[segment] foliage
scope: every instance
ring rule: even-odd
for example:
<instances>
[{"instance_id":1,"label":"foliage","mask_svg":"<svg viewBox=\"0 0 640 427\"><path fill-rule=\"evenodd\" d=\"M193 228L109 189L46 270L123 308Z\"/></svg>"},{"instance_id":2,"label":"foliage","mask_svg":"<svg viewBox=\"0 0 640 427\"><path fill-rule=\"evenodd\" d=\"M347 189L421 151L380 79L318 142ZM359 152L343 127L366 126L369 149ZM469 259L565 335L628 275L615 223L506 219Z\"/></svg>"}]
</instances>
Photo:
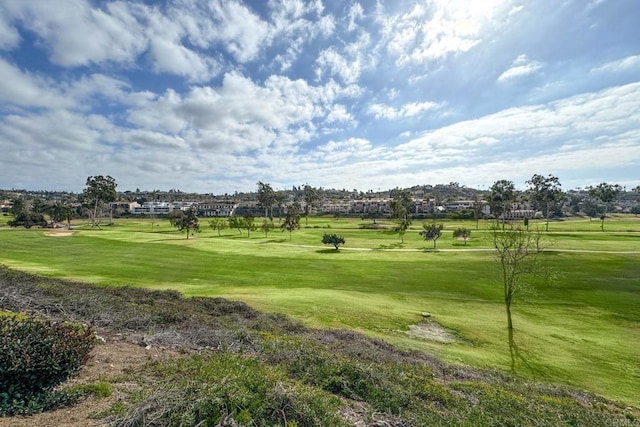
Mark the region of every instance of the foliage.
<instances>
[{"instance_id":1,"label":"foliage","mask_svg":"<svg viewBox=\"0 0 640 427\"><path fill-rule=\"evenodd\" d=\"M236 354L224 352L184 359L160 365L153 365L148 368L154 376L163 378L160 388L118 420L117 425L144 425L149 418L160 421L162 425L195 425L310 426L344 426L348 425L338 416L339 400L331 394L290 379L284 372L264 364L252 358L246 358Z\"/></svg>"},{"instance_id":2,"label":"foliage","mask_svg":"<svg viewBox=\"0 0 640 427\"><path fill-rule=\"evenodd\" d=\"M457 227L453 232L453 237L457 239L458 238L462 238L464 241L465 246L471 234L471 230L465 227Z\"/></svg>"},{"instance_id":3,"label":"foliage","mask_svg":"<svg viewBox=\"0 0 640 427\"><path fill-rule=\"evenodd\" d=\"M529 287L529 281L536 277L545 275L549 273L537 262L541 249L541 233L537 230L528 230L518 225L511 224L505 230L494 226L491 230L493 244L496 251L496 261L500 268L501 284L503 288L504 303L507 315L507 325L509 330L513 329L511 310L511 306L515 295L524 291Z\"/></svg>"},{"instance_id":4,"label":"foliage","mask_svg":"<svg viewBox=\"0 0 640 427\"><path fill-rule=\"evenodd\" d=\"M42 214L33 212L23 211L15 215L13 219L7 222L8 225L12 227L23 227L28 229L34 226L46 227L47 222Z\"/></svg>"},{"instance_id":5,"label":"foliage","mask_svg":"<svg viewBox=\"0 0 640 427\"><path fill-rule=\"evenodd\" d=\"M237 216L233 215L228 218L228 220L229 228L238 230L239 233L242 234L243 222L244 222L242 217Z\"/></svg>"},{"instance_id":6,"label":"foliage","mask_svg":"<svg viewBox=\"0 0 640 427\"><path fill-rule=\"evenodd\" d=\"M67 228L71 228L71 219L75 218L77 215L76 209L72 206L68 204L62 203L57 203L51 207L50 213L52 221L57 222L67 221Z\"/></svg>"},{"instance_id":7,"label":"foliage","mask_svg":"<svg viewBox=\"0 0 640 427\"><path fill-rule=\"evenodd\" d=\"M247 230L247 237L250 237L250 232L256 230L255 221L255 217L249 215L242 218L242 225L245 230Z\"/></svg>"},{"instance_id":8,"label":"foliage","mask_svg":"<svg viewBox=\"0 0 640 427\"><path fill-rule=\"evenodd\" d=\"M550 207L554 202L558 201L562 194L561 185L557 177L550 174L546 177L535 173L530 180L525 181L529 186L530 198L536 208L544 209L546 221L546 232L548 230L550 211Z\"/></svg>"},{"instance_id":9,"label":"foliage","mask_svg":"<svg viewBox=\"0 0 640 427\"><path fill-rule=\"evenodd\" d=\"M511 206L515 199L515 191L514 182L507 180L499 180L494 182L490 188L490 192L487 196L487 201L490 207L492 213L497 219L501 218L505 218L507 213L511 210Z\"/></svg>"},{"instance_id":10,"label":"foliage","mask_svg":"<svg viewBox=\"0 0 640 427\"><path fill-rule=\"evenodd\" d=\"M274 229L275 229L275 225L272 220L267 219L265 218L260 228L265 235L265 238L268 237L268 233Z\"/></svg>"},{"instance_id":11,"label":"foliage","mask_svg":"<svg viewBox=\"0 0 640 427\"><path fill-rule=\"evenodd\" d=\"M296 230L300 228L300 208L299 204L295 203L289 206L288 206L285 218L281 226L282 230L285 231L285 230L289 232L290 239L291 241L291 233Z\"/></svg>"},{"instance_id":12,"label":"foliage","mask_svg":"<svg viewBox=\"0 0 640 427\"><path fill-rule=\"evenodd\" d=\"M329 234L325 233L322 239L322 243L328 245L333 245L337 251L339 250L339 246L345 244L345 240L343 237L336 234Z\"/></svg>"},{"instance_id":13,"label":"foliage","mask_svg":"<svg viewBox=\"0 0 640 427\"><path fill-rule=\"evenodd\" d=\"M260 205L265 209L265 213L264 217L272 219L273 218L273 214L272 210L273 206L276 201L276 195L273 189L270 184L259 181L257 184L258 187L257 192L257 198Z\"/></svg>"},{"instance_id":14,"label":"foliage","mask_svg":"<svg viewBox=\"0 0 640 427\"><path fill-rule=\"evenodd\" d=\"M404 236L411 223L410 211L414 208L414 203L411 197L411 193L405 189L400 189L396 188L391 193L392 199L389 204L391 211L391 218L398 220L398 225L395 230L399 233L401 239L401 243L404 243Z\"/></svg>"},{"instance_id":15,"label":"foliage","mask_svg":"<svg viewBox=\"0 0 640 427\"><path fill-rule=\"evenodd\" d=\"M117 197L116 188L117 184L114 178L109 176L96 175L87 177L86 186L83 193L83 197L86 204L93 207L91 218L92 220L92 226L100 228L99 209L102 203L107 203L115 201Z\"/></svg>"},{"instance_id":16,"label":"foliage","mask_svg":"<svg viewBox=\"0 0 640 427\"><path fill-rule=\"evenodd\" d=\"M473 211L476 226L476 230L480 229L479 228L479 221L482 215L483 211L484 204L481 198L481 196L477 195L475 195L473 201L472 209Z\"/></svg>"},{"instance_id":17,"label":"foliage","mask_svg":"<svg viewBox=\"0 0 640 427\"><path fill-rule=\"evenodd\" d=\"M614 201L618 195L622 190L621 186L617 184L609 184L604 182L597 185L596 187L590 186L587 187L588 194L593 197L598 199L602 202L604 206L604 210L601 216L601 230L604 231L604 224L607 212L607 208L608 204Z\"/></svg>"},{"instance_id":18,"label":"foliage","mask_svg":"<svg viewBox=\"0 0 640 427\"><path fill-rule=\"evenodd\" d=\"M23 227L28 229L34 226L39 226L43 227L47 225L47 223L43 215L32 208L29 207L22 198L14 198L12 201L12 206L9 212L13 215L13 219L9 220L6 224L12 227Z\"/></svg>"},{"instance_id":19,"label":"foliage","mask_svg":"<svg viewBox=\"0 0 640 427\"><path fill-rule=\"evenodd\" d=\"M186 232L186 238L189 239L190 234L192 235L196 232L200 232L199 223L196 210L192 207L185 211L179 210L175 210L169 213L168 217L171 225L176 228L181 232Z\"/></svg>"},{"instance_id":20,"label":"foliage","mask_svg":"<svg viewBox=\"0 0 640 427\"><path fill-rule=\"evenodd\" d=\"M428 223L423 223L423 230L419 233L425 241L433 241L435 250L437 241L441 236L442 234L443 224Z\"/></svg>"},{"instance_id":21,"label":"foliage","mask_svg":"<svg viewBox=\"0 0 640 427\"><path fill-rule=\"evenodd\" d=\"M218 236L219 238L221 235L221 230L225 229L227 226L228 221L223 218L214 218L209 221L209 225L212 229L217 230Z\"/></svg>"},{"instance_id":22,"label":"foliage","mask_svg":"<svg viewBox=\"0 0 640 427\"><path fill-rule=\"evenodd\" d=\"M307 184L306 183L303 189L303 194L305 202L305 217L306 225L308 225L308 219L311 209L317 208L320 198L319 194L317 189Z\"/></svg>"},{"instance_id":23,"label":"foliage","mask_svg":"<svg viewBox=\"0 0 640 427\"><path fill-rule=\"evenodd\" d=\"M75 374L78 370L89 358L89 354L95 343L95 337L92 327L73 324L37 320L29 317L0 316L0 415L10 415L17 412L39 412L55 402L60 396L48 396L53 388Z\"/></svg>"}]
</instances>

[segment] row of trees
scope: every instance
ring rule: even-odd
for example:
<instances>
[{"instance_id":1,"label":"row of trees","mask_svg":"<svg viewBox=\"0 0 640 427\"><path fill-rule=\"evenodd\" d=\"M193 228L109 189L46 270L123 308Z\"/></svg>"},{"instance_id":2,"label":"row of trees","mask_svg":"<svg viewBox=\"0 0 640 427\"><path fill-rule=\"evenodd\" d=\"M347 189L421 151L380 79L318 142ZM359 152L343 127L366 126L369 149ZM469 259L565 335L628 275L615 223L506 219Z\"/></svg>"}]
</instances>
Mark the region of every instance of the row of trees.
<instances>
[{"instance_id":1,"label":"row of trees","mask_svg":"<svg viewBox=\"0 0 640 427\"><path fill-rule=\"evenodd\" d=\"M546 231L548 231L550 213L554 205L562 201L564 197L558 177L552 175L544 176L535 173L530 180L525 181L529 187L527 194L529 202L537 209L542 212L546 221ZM505 219L512 205L516 202L514 182L506 180L498 180L491 186L487 199L492 213L497 218ZM595 186L590 186L586 188L588 195L602 203L601 230L604 231L604 224L609 205L615 201L622 189L620 185L603 182ZM640 192L640 186L633 190Z\"/></svg>"},{"instance_id":2,"label":"row of trees","mask_svg":"<svg viewBox=\"0 0 640 427\"><path fill-rule=\"evenodd\" d=\"M551 217L559 212L559 206L569 198L567 193L563 193L558 177L551 175L546 176L535 174L526 183L529 189L524 193L518 193L512 180L497 180L483 197L476 192L471 214L476 221L476 230L480 219L484 216L483 207L488 203L493 217L505 221L516 203L526 201L546 219L546 229ZM101 228L104 212L108 211L111 220L112 212L109 205L118 199L116 180L110 176L97 175L88 177L85 183L86 187L80 197L84 210L94 227ZM35 199L32 207L18 199L13 201L17 208L10 211L15 214L12 223L16 226L30 226L42 224L42 218L37 214L48 215L52 222L68 221L82 212L77 206L69 203L47 204L40 199ZM581 208L591 215L600 217L602 231L607 212L622 190L621 185L604 183L586 189L591 200L584 200L576 209ZM402 241L407 230L411 224L411 213L414 209L413 195L410 190L396 188L389 193L392 199L390 204L391 216L398 224L396 228ZM289 210L291 192L274 190L271 185L260 181L257 185L256 195L260 206L264 211L264 218L273 219L274 207L281 213ZM294 205L298 200L304 201L304 211L297 205L298 215L304 215L308 224L308 217L312 210L319 207L324 190L306 184L292 189ZM374 224L378 215L371 213ZM640 195L640 185L633 190ZM575 197L571 197L570 204L575 204ZM640 213L640 203L635 211Z\"/></svg>"},{"instance_id":3,"label":"row of trees","mask_svg":"<svg viewBox=\"0 0 640 427\"><path fill-rule=\"evenodd\" d=\"M78 215L77 210L74 206L62 203L48 204L39 199L35 199L33 203L29 206L22 198L12 199L12 206L9 212L14 218L8 222L8 226L30 228L33 226L39 226L44 227L49 225L53 226L54 223L67 222L67 227L70 227L70 221ZM49 217L51 224L47 222L45 215Z\"/></svg>"},{"instance_id":4,"label":"row of trees","mask_svg":"<svg viewBox=\"0 0 640 427\"><path fill-rule=\"evenodd\" d=\"M236 229L241 235L245 229L249 238L250 233L258 229L265 233L265 237L268 237L268 233L279 227L283 232L288 230L290 241L292 232L300 228L300 205L295 203L287 207L285 217L277 227L271 218L264 218L262 224L258 227L255 217L249 215L245 216L232 216L225 218L214 218L209 221L209 226L221 235L221 231L227 228ZM175 227L181 232L185 232L187 240L191 234L191 236L200 231L199 220L195 209L191 208L186 210L173 210L168 216L171 225Z\"/></svg>"}]
</instances>

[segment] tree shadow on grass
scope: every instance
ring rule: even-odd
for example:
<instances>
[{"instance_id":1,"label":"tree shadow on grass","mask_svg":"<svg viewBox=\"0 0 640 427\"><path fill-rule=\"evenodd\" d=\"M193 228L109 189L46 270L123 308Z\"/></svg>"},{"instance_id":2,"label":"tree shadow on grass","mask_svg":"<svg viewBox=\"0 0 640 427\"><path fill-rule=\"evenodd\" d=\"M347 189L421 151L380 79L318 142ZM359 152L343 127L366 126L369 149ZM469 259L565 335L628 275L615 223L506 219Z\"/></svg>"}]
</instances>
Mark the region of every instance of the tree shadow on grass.
<instances>
[{"instance_id":1,"label":"tree shadow on grass","mask_svg":"<svg viewBox=\"0 0 640 427\"><path fill-rule=\"evenodd\" d=\"M428 247L422 249L422 252L429 253L438 253L441 251L438 248Z\"/></svg>"},{"instance_id":2,"label":"tree shadow on grass","mask_svg":"<svg viewBox=\"0 0 640 427\"><path fill-rule=\"evenodd\" d=\"M376 249L400 249L404 248L404 244L400 242L396 242L398 243L394 243L387 245L378 245L380 246Z\"/></svg>"},{"instance_id":3,"label":"tree shadow on grass","mask_svg":"<svg viewBox=\"0 0 640 427\"><path fill-rule=\"evenodd\" d=\"M282 239L274 239L266 240L262 242L260 242L261 244L276 243L281 243L288 242L289 240L285 238L280 238Z\"/></svg>"},{"instance_id":4,"label":"tree shadow on grass","mask_svg":"<svg viewBox=\"0 0 640 427\"><path fill-rule=\"evenodd\" d=\"M333 248L328 248L326 249L320 249L315 251L316 253L325 254L339 254L340 252L340 251Z\"/></svg>"},{"instance_id":5,"label":"tree shadow on grass","mask_svg":"<svg viewBox=\"0 0 640 427\"><path fill-rule=\"evenodd\" d=\"M508 339L509 343L509 355L511 359L511 373L516 374L519 366L523 366L530 372L535 373L539 371L525 358L524 353L520 349L513 335L513 329L509 329Z\"/></svg>"}]
</instances>

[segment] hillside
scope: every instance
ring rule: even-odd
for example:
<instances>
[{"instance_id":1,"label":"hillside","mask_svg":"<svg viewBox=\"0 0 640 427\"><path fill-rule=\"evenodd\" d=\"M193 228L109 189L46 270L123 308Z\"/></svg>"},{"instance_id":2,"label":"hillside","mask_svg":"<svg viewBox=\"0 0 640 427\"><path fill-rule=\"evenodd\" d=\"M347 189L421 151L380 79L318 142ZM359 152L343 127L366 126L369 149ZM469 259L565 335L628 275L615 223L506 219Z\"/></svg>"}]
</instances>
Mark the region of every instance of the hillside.
<instances>
[{"instance_id":1,"label":"hillside","mask_svg":"<svg viewBox=\"0 0 640 427\"><path fill-rule=\"evenodd\" d=\"M109 397L91 397L76 407L25 418L0 419L0 425L105 425L122 426L145 425L358 425L399 426L422 425L640 425L638 410L621 406L583 392L549 384L525 382L500 373L447 364L423 353L400 351L381 341L343 330L310 329L283 316L257 312L243 303L217 298L185 298L175 291L154 291L124 287L102 287L35 276L0 266L0 308L47 318L92 322L105 342L94 350L94 358L72 384L83 382L108 384Z\"/></svg>"}]
</instances>

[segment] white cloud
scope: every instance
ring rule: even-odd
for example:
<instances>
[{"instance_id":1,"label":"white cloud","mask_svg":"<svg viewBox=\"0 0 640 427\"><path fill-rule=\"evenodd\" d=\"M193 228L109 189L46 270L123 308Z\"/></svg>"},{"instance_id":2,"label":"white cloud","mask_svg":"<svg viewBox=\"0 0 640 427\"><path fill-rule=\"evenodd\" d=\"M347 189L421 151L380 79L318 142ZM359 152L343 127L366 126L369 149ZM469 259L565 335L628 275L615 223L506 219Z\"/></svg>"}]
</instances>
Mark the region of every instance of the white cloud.
<instances>
[{"instance_id":1,"label":"white cloud","mask_svg":"<svg viewBox=\"0 0 640 427\"><path fill-rule=\"evenodd\" d=\"M22 107L43 107L64 106L70 106L70 100L64 98L60 92L50 89L54 82L23 72L0 57L0 59L0 96L0 100L10 105L14 105Z\"/></svg>"},{"instance_id":2,"label":"white cloud","mask_svg":"<svg viewBox=\"0 0 640 427\"><path fill-rule=\"evenodd\" d=\"M316 156L324 162L339 162L344 161L354 156L360 159L368 157L372 148L372 144L368 140L360 138L350 138L343 141L331 141L324 145L317 148Z\"/></svg>"},{"instance_id":3,"label":"white cloud","mask_svg":"<svg viewBox=\"0 0 640 427\"><path fill-rule=\"evenodd\" d=\"M608 62L592 69L591 72L596 73L617 73L633 71L640 71L640 55L634 55L619 60Z\"/></svg>"},{"instance_id":4,"label":"white cloud","mask_svg":"<svg viewBox=\"0 0 640 427\"><path fill-rule=\"evenodd\" d=\"M508 19L511 10L510 1L492 0L483 2L432 1L425 4L415 4L412 9L402 15L385 16L381 14L377 17L382 27L383 39L390 54L396 58L398 65L420 64L443 58L451 54L468 51Z\"/></svg>"},{"instance_id":5,"label":"white cloud","mask_svg":"<svg viewBox=\"0 0 640 427\"><path fill-rule=\"evenodd\" d=\"M338 76L347 84L357 83L361 73L361 68L358 61L354 62L350 61L338 52L334 47L331 47L321 52L321 53L316 61L319 67L317 70L317 74L320 78L326 70L331 76Z\"/></svg>"},{"instance_id":6,"label":"white cloud","mask_svg":"<svg viewBox=\"0 0 640 427\"><path fill-rule=\"evenodd\" d=\"M356 21L360 19L364 16L364 11L360 3L355 3L349 8L348 17L348 23L347 28L349 32L356 30L358 27Z\"/></svg>"},{"instance_id":7,"label":"white cloud","mask_svg":"<svg viewBox=\"0 0 640 427\"><path fill-rule=\"evenodd\" d=\"M20 36L16 29L7 22L5 17L6 13L3 9L3 5L0 5L0 49L9 50L17 47L20 42Z\"/></svg>"},{"instance_id":8,"label":"white cloud","mask_svg":"<svg viewBox=\"0 0 640 427\"><path fill-rule=\"evenodd\" d=\"M394 120L411 117L418 116L427 111L437 109L441 107L441 105L437 103L427 101L418 103L414 102L403 105L399 108L395 108L391 106L383 104L374 104L370 106L368 110L369 114L374 115L376 119L383 119Z\"/></svg>"},{"instance_id":9,"label":"white cloud","mask_svg":"<svg viewBox=\"0 0 640 427\"><path fill-rule=\"evenodd\" d=\"M415 139L397 147L398 153L411 153L416 160L422 157L427 161L430 152L445 148L458 149L462 157L486 156L488 151L500 152L507 156L522 155L533 156L531 147L536 147L542 153L559 151L564 144L574 144L580 141L587 141L590 146L594 144L615 143L628 140L626 132L640 128L640 115L629 115L629 111L640 111L640 83L636 83L604 90L600 92L578 95L543 105L530 106L510 109L474 120L467 120L426 133ZM636 148L640 149L636 142Z\"/></svg>"},{"instance_id":10,"label":"white cloud","mask_svg":"<svg viewBox=\"0 0 640 427\"><path fill-rule=\"evenodd\" d=\"M94 8L85 0L70 0L63 2L54 2L47 0L33 0L31 1L7 1L4 5L11 18L19 20L24 26L37 34L41 41L50 50L52 62L62 66L77 66L106 61L133 62L136 56L146 48L147 41L140 25L128 4L120 2L106 3L103 9Z\"/></svg>"},{"instance_id":11,"label":"white cloud","mask_svg":"<svg viewBox=\"0 0 640 427\"><path fill-rule=\"evenodd\" d=\"M543 67L540 62L531 60L524 54L517 57L512 64L511 67L506 70L499 76L497 80L501 82L517 79L534 74Z\"/></svg>"},{"instance_id":12,"label":"white cloud","mask_svg":"<svg viewBox=\"0 0 640 427\"><path fill-rule=\"evenodd\" d=\"M269 76L262 86L236 72L225 74L221 87L200 86L194 87L183 96L170 89L163 95L131 109L128 120L132 123L147 130L161 130L179 135L193 144L213 148L219 151L239 153L255 149L287 149L312 138L317 132L314 120L327 120L332 123L350 123L353 119L343 106L333 104L335 100L349 94L334 83L323 86L311 86L303 80L294 80L281 76Z\"/></svg>"},{"instance_id":13,"label":"white cloud","mask_svg":"<svg viewBox=\"0 0 640 427\"><path fill-rule=\"evenodd\" d=\"M216 74L217 66L215 60L211 60L203 57L179 44L162 38L158 38L151 41L150 48L154 69L159 72L165 72L184 76L193 81L207 81Z\"/></svg>"},{"instance_id":14,"label":"white cloud","mask_svg":"<svg viewBox=\"0 0 640 427\"><path fill-rule=\"evenodd\" d=\"M230 53L238 62L243 63L256 59L262 48L268 42L269 30L269 25L263 21L247 7L238 1L223 1L219 0L208 2L191 1L183 0L179 5L170 11L171 18L177 21L184 27L190 41L201 49L208 49L212 43L217 43Z\"/></svg>"},{"instance_id":15,"label":"white cloud","mask_svg":"<svg viewBox=\"0 0 640 427\"><path fill-rule=\"evenodd\" d=\"M343 123L354 124L355 121L353 117L347 110L345 106L340 104L336 104L331 107L329 113L326 118L326 122L331 124L332 123Z\"/></svg>"}]
</instances>

